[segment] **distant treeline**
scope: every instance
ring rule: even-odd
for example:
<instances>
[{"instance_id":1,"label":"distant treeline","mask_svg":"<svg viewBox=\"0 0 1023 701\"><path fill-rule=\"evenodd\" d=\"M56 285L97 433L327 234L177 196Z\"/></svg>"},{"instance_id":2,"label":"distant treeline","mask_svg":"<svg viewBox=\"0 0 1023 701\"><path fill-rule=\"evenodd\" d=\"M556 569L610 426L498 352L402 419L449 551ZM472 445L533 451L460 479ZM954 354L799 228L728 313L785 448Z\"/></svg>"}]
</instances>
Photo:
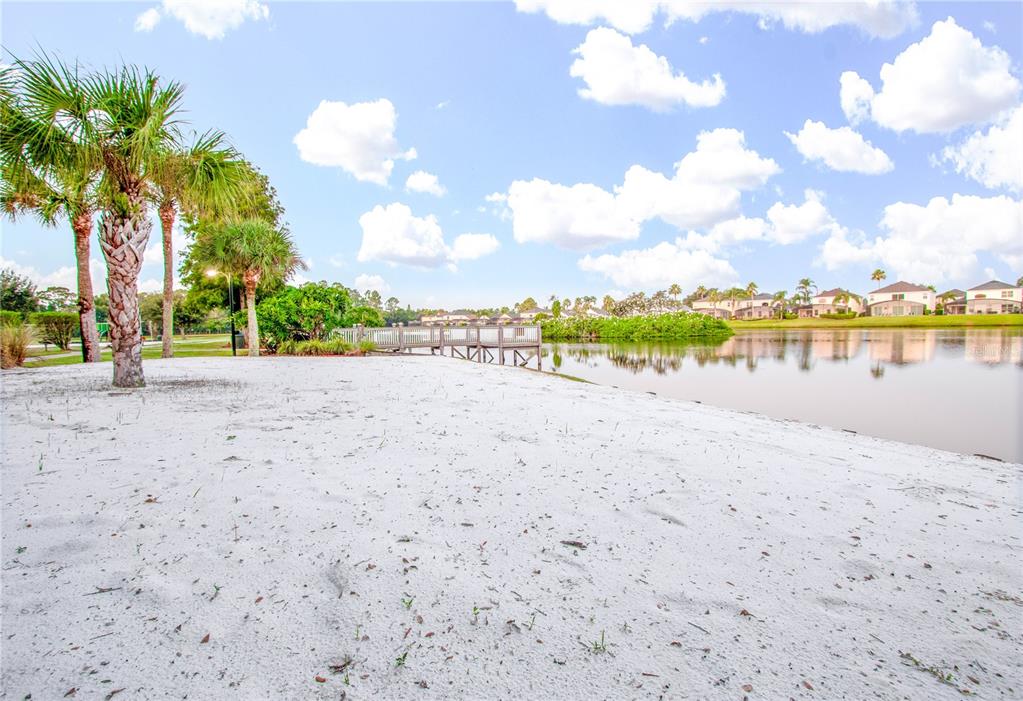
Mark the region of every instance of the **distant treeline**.
<instances>
[{"instance_id":1,"label":"distant treeline","mask_svg":"<svg viewBox=\"0 0 1023 701\"><path fill-rule=\"evenodd\" d=\"M626 317L594 318L573 317L563 318L546 318L541 321L543 340L558 341L595 340L670 340L703 337L728 338L734 331L723 321L703 314L682 312Z\"/></svg>"}]
</instances>

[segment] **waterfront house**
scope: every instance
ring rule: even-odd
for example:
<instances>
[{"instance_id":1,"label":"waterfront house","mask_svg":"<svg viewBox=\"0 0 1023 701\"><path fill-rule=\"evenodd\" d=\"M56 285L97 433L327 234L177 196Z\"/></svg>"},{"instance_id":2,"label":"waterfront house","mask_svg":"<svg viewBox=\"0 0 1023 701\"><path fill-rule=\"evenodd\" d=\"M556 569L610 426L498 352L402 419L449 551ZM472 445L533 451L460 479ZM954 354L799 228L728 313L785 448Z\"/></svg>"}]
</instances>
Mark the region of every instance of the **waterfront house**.
<instances>
[{"instance_id":1,"label":"waterfront house","mask_svg":"<svg viewBox=\"0 0 1023 701\"><path fill-rule=\"evenodd\" d=\"M701 313L717 318L724 319L728 319L732 318L740 300L722 299L715 301L705 298L693 301L692 305L693 311Z\"/></svg>"},{"instance_id":2,"label":"waterfront house","mask_svg":"<svg viewBox=\"0 0 1023 701\"><path fill-rule=\"evenodd\" d=\"M542 308L533 308L529 309L521 310L518 313L518 317L525 322L533 322L537 316L542 314L548 316L552 316L552 312L550 309Z\"/></svg>"},{"instance_id":3,"label":"waterfront house","mask_svg":"<svg viewBox=\"0 0 1023 701\"><path fill-rule=\"evenodd\" d=\"M857 295L841 288L836 288L816 294L812 299L812 305L813 316L819 316L823 314L852 313L860 314L864 312L863 299Z\"/></svg>"},{"instance_id":4,"label":"waterfront house","mask_svg":"<svg viewBox=\"0 0 1023 701\"><path fill-rule=\"evenodd\" d=\"M736 300L736 308L734 311L734 318L743 320L770 319L778 316L778 308L781 302L776 302L773 295L766 293L761 293L749 298Z\"/></svg>"},{"instance_id":5,"label":"waterfront house","mask_svg":"<svg viewBox=\"0 0 1023 701\"><path fill-rule=\"evenodd\" d=\"M922 315L927 311L933 311L935 304L935 292L927 287L903 281L899 281L869 293L867 299L867 305L870 316L899 316Z\"/></svg>"},{"instance_id":6,"label":"waterfront house","mask_svg":"<svg viewBox=\"0 0 1023 701\"><path fill-rule=\"evenodd\" d=\"M420 319L420 324L427 326L444 325L463 325L476 322L478 319L477 315L470 310L463 309L450 312L439 310L431 314L423 314Z\"/></svg>"},{"instance_id":7,"label":"waterfront house","mask_svg":"<svg viewBox=\"0 0 1023 701\"><path fill-rule=\"evenodd\" d=\"M942 309L944 314L949 315L966 314L966 293L962 290L954 288L937 295L936 300L936 305Z\"/></svg>"},{"instance_id":8,"label":"waterfront house","mask_svg":"<svg viewBox=\"0 0 1023 701\"><path fill-rule=\"evenodd\" d=\"M997 280L993 280L969 289L965 294L966 314L1020 313L1023 302L1023 289Z\"/></svg>"}]
</instances>

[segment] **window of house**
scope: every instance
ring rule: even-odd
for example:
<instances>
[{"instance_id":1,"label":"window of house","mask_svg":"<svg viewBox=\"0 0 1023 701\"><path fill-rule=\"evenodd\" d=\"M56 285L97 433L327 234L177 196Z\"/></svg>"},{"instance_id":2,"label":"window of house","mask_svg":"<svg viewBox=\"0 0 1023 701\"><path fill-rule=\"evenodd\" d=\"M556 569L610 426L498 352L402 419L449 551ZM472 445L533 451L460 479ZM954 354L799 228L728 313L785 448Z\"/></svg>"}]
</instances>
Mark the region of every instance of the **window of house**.
<instances>
[{"instance_id":1,"label":"window of house","mask_svg":"<svg viewBox=\"0 0 1023 701\"><path fill-rule=\"evenodd\" d=\"M892 300L904 300L905 298L905 294L903 293L899 293L897 294L892 294Z\"/></svg>"},{"instance_id":2,"label":"window of house","mask_svg":"<svg viewBox=\"0 0 1023 701\"><path fill-rule=\"evenodd\" d=\"M1012 297L1012 291L1010 290L1003 290L1001 293L1001 297L1007 299L1011 299Z\"/></svg>"}]
</instances>

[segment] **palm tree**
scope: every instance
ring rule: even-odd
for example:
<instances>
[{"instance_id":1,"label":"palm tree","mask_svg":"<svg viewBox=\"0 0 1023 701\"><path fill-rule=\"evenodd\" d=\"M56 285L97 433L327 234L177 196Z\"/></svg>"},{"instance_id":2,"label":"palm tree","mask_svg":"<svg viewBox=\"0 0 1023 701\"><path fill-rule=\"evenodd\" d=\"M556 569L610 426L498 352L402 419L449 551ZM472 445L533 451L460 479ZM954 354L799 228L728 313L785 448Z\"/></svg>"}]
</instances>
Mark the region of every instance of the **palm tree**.
<instances>
[{"instance_id":1,"label":"palm tree","mask_svg":"<svg viewBox=\"0 0 1023 701\"><path fill-rule=\"evenodd\" d=\"M602 301L602 309L606 312L610 314L615 305L615 299L609 295L605 295Z\"/></svg>"},{"instance_id":2,"label":"palm tree","mask_svg":"<svg viewBox=\"0 0 1023 701\"><path fill-rule=\"evenodd\" d=\"M717 288L712 288L707 291L706 298L711 302L712 308L715 312L716 317L717 305L721 300L722 298L721 294Z\"/></svg>"},{"instance_id":3,"label":"palm tree","mask_svg":"<svg viewBox=\"0 0 1023 701\"><path fill-rule=\"evenodd\" d=\"M882 269L875 269L871 276L871 280L878 282L878 288L880 288L880 283L887 277L886 272Z\"/></svg>"},{"instance_id":4,"label":"palm tree","mask_svg":"<svg viewBox=\"0 0 1023 701\"><path fill-rule=\"evenodd\" d=\"M756 295L758 291L758 287L756 283L751 281L745 289L746 295L751 299Z\"/></svg>"},{"instance_id":5,"label":"palm tree","mask_svg":"<svg viewBox=\"0 0 1023 701\"><path fill-rule=\"evenodd\" d=\"M812 297L811 289L814 293L817 291L817 287L813 280L809 278L804 278L799 280L797 287L797 292L803 299L804 303L809 304Z\"/></svg>"},{"instance_id":6,"label":"palm tree","mask_svg":"<svg viewBox=\"0 0 1023 701\"><path fill-rule=\"evenodd\" d=\"M681 287L676 283L669 286L668 293L675 298L676 304L679 300L679 297L682 291Z\"/></svg>"},{"instance_id":7,"label":"palm tree","mask_svg":"<svg viewBox=\"0 0 1023 701\"><path fill-rule=\"evenodd\" d=\"M173 357L174 256L172 238L173 225L179 210L194 215L208 214L217 217L233 210L236 199L241 195L243 179L247 176L243 162L235 150L226 144L225 136L219 132L207 132L197 138L188 149L169 150L160 154L155 163L151 194L161 222L164 262L164 276L162 318L162 358Z\"/></svg>"},{"instance_id":8,"label":"palm tree","mask_svg":"<svg viewBox=\"0 0 1023 701\"><path fill-rule=\"evenodd\" d=\"M94 215L98 205L98 187L102 166L94 149L78 142L52 110L44 98L48 82L55 82L73 94L78 89L71 76L53 71L46 65L40 67L35 82L26 84L22 79L34 77L9 67L0 71L0 206L9 218L33 212L45 225L54 226L62 216L69 221L75 241L79 322L84 362L97 362L101 359L90 265L90 246Z\"/></svg>"},{"instance_id":9,"label":"palm tree","mask_svg":"<svg viewBox=\"0 0 1023 701\"><path fill-rule=\"evenodd\" d=\"M245 219L203 232L197 238L191 253L194 258L227 274L241 277L245 292L247 311L247 343L250 356L258 356L260 343L256 310L256 289L262 281L283 281L297 270L306 268L289 234L263 219Z\"/></svg>"},{"instance_id":10,"label":"palm tree","mask_svg":"<svg viewBox=\"0 0 1023 701\"><path fill-rule=\"evenodd\" d=\"M772 298L772 302L777 305L779 312L779 319L784 319L785 304L787 295L786 291L782 290L775 293Z\"/></svg>"}]
</instances>

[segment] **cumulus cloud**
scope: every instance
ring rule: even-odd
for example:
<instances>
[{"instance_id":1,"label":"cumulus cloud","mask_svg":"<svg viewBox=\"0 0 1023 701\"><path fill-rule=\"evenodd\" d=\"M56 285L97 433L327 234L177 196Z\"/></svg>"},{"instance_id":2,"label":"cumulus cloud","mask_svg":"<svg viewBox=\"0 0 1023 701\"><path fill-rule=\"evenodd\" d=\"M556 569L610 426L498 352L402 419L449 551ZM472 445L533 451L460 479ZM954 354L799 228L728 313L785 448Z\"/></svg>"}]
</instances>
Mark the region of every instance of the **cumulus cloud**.
<instances>
[{"instance_id":1,"label":"cumulus cloud","mask_svg":"<svg viewBox=\"0 0 1023 701\"><path fill-rule=\"evenodd\" d=\"M677 283L686 288L696 284L724 284L735 281L739 275L727 260L716 258L707 250L689 250L680 238L673 242L662 242L650 248L626 250L616 255L606 254L595 257L588 255L578 261L578 266L582 271L601 274L618 286L630 289L644 289L661 288Z\"/></svg>"},{"instance_id":2,"label":"cumulus cloud","mask_svg":"<svg viewBox=\"0 0 1023 701\"><path fill-rule=\"evenodd\" d=\"M458 261L475 259L491 253L498 248L497 239L488 234L464 234L456 238L452 248L445 243L443 232L435 216L416 217L408 206L396 202L385 206L378 205L361 216L359 221L363 234L362 243L357 257L360 262L377 261L423 268L434 268L444 265L452 266Z\"/></svg>"},{"instance_id":3,"label":"cumulus cloud","mask_svg":"<svg viewBox=\"0 0 1023 701\"><path fill-rule=\"evenodd\" d=\"M512 213L514 238L519 243L533 242L550 243L569 249L583 250L638 238L643 222L657 218L680 228L710 226L738 214L742 192L759 187L780 170L776 162L746 147L744 133L733 129L717 129L697 135L697 148L675 164L675 173L670 177L638 165L628 168L622 183L611 192L591 183L564 185L537 178L530 181L513 181L508 192L508 206Z\"/></svg>"},{"instance_id":4,"label":"cumulus cloud","mask_svg":"<svg viewBox=\"0 0 1023 701\"><path fill-rule=\"evenodd\" d=\"M378 275L364 274L359 274L354 281L354 289L361 292L370 291L375 291L383 295L390 290L390 286L386 282L382 276Z\"/></svg>"},{"instance_id":5,"label":"cumulus cloud","mask_svg":"<svg viewBox=\"0 0 1023 701\"><path fill-rule=\"evenodd\" d=\"M712 79L697 83L690 80L680 71L676 73L666 58L658 55L645 45L634 45L629 37L607 27L590 30L582 44L573 51L577 58L570 68L570 76L583 79L587 87L577 90L581 97L606 105L640 105L656 111L666 111L677 106L707 107L719 104L725 95L725 85L720 76L715 74Z\"/></svg>"},{"instance_id":6,"label":"cumulus cloud","mask_svg":"<svg viewBox=\"0 0 1023 701\"><path fill-rule=\"evenodd\" d=\"M136 17L135 31L149 32L155 28L163 16L168 16L180 21L189 32L210 39L222 39L228 31L238 27L247 20L266 20L269 16L269 6L257 0L163 0L160 6L149 8Z\"/></svg>"},{"instance_id":7,"label":"cumulus cloud","mask_svg":"<svg viewBox=\"0 0 1023 701\"><path fill-rule=\"evenodd\" d=\"M915 25L918 19L915 3L890 0L859 2L808 3L802 2L745 2L741 0L720 0L713 2L686 0L649 0L645 1L603 0L514 0L519 12L543 12L557 23L584 25L607 24L629 34L641 33L647 30L659 14L667 25L680 19L696 22L712 12L734 12L755 16L764 30L778 22L789 29L810 33L818 33L836 26L853 26L871 36L890 38Z\"/></svg>"},{"instance_id":8,"label":"cumulus cloud","mask_svg":"<svg viewBox=\"0 0 1023 701\"><path fill-rule=\"evenodd\" d=\"M60 266L53 270L45 273L30 265L23 265L14 260L0 256L0 269L11 269L17 274L28 278L41 290L51 287L65 287L73 292L77 291L77 268L73 265ZM89 267L95 296L106 292L106 267L104 262L97 258L91 258Z\"/></svg>"},{"instance_id":9,"label":"cumulus cloud","mask_svg":"<svg viewBox=\"0 0 1023 701\"><path fill-rule=\"evenodd\" d=\"M440 197L444 195L447 191L445 187L441 185L437 176L425 171L420 170L414 172L408 176L405 186L408 191L425 193L434 195Z\"/></svg>"},{"instance_id":10,"label":"cumulus cloud","mask_svg":"<svg viewBox=\"0 0 1023 701\"><path fill-rule=\"evenodd\" d=\"M890 172L894 166L887 154L879 148L875 147L860 134L849 127L829 128L822 122L818 122L807 119L799 132L795 134L784 132L800 153L808 160L823 162L829 169L845 172L854 172L866 174L879 174Z\"/></svg>"},{"instance_id":11,"label":"cumulus cloud","mask_svg":"<svg viewBox=\"0 0 1023 701\"><path fill-rule=\"evenodd\" d=\"M878 124L899 132L910 130L920 133L946 133L968 124L986 123L1002 111L1016 104L1021 87L1019 80L1011 74L1011 57L999 47L986 47L969 31L961 27L950 17L934 24L928 36L907 48L890 63L885 63L880 70L881 90L877 92L855 72L844 72L840 79L842 108L853 122L869 116Z\"/></svg>"},{"instance_id":12,"label":"cumulus cloud","mask_svg":"<svg viewBox=\"0 0 1023 701\"><path fill-rule=\"evenodd\" d=\"M395 159L411 160L416 157L415 149L401 150L394 135L397 114L393 104L386 97L374 101L350 104L323 100L308 118L307 125L293 138L302 160L316 165L339 167L359 180L386 185L393 169Z\"/></svg>"},{"instance_id":13,"label":"cumulus cloud","mask_svg":"<svg viewBox=\"0 0 1023 701\"><path fill-rule=\"evenodd\" d=\"M1018 192L1023 190L1023 106L1018 106L985 132L979 130L959 145L946 147L942 153L943 160L952 162L957 172L964 174L991 189L1003 188Z\"/></svg>"},{"instance_id":14,"label":"cumulus cloud","mask_svg":"<svg viewBox=\"0 0 1023 701\"><path fill-rule=\"evenodd\" d=\"M494 253L500 246L499 241L492 234L479 234L467 233L456 236L452 244L450 256L453 261L474 260Z\"/></svg>"},{"instance_id":15,"label":"cumulus cloud","mask_svg":"<svg viewBox=\"0 0 1023 701\"><path fill-rule=\"evenodd\" d=\"M944 197L935 197L925 205L897 202L886 207L880 225L886 234L871 241L864 237L852 238L844 231L835 232L821 249L821 260L829 270L854 263L878 262L893 270L901 278L934 282L968 280L978 267L978 254L982 252L993 254L1015 270L1023 266L1023 204L1006 196L988 197L954 194L950 200Z\"/></svg>"}]
</instances>

